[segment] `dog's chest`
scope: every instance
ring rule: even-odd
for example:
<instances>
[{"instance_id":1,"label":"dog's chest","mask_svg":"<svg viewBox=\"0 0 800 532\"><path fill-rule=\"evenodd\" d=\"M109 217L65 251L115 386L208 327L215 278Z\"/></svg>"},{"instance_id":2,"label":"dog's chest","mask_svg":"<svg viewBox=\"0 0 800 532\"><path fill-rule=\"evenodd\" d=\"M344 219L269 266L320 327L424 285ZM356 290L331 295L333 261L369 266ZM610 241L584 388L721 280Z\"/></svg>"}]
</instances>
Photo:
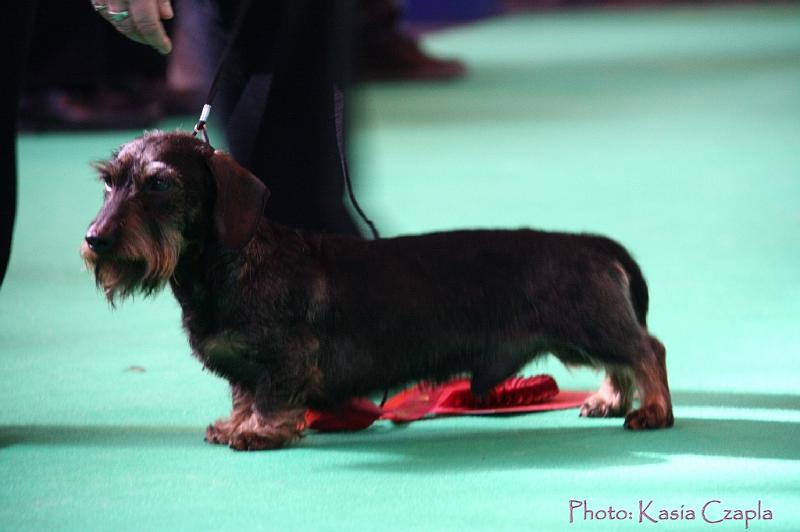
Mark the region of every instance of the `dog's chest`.
<instances>
[{"instance_id":1,"label":"dog's chest","mask_svg":"<svg viewBox=\"0 0 800 532\"><path fill-rule=\"evenodd\" d=\"M224 331L217 334L210 335L202 339L190 340L195 355L207 369L233 382L254 387L265 368L254 360L252 348L245 337L232 331Z\"/></svg>"}]
</instances>

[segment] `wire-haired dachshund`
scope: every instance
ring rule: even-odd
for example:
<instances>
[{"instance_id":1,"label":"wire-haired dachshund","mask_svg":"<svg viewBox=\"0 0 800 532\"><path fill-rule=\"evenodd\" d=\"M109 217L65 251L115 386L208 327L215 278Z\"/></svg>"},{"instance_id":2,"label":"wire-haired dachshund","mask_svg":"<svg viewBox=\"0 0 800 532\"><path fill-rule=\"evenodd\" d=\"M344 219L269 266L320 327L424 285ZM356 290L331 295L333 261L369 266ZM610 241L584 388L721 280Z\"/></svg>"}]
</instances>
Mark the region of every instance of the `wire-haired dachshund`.
<instances>
[{"instance_id":1,"label":"wire-haired dachshund","mask_svg":"<svg viewBox=\"0 0 800 532\"><path fill-rule=\"evenodd\" d=\"M169 284L183 311L183 324L195 355L204 365L230 382L234 394L232 415L207 427L206 440L240 449L278 448L300 437L306 408L330 408L350 398L420 380L438 381L468 373L474 394L483 395L536 357L550 352L564 362L605 368L606 378L599 391L586 400L579 413L591 417L624 416L627 429L664 428L674 424L663 345L647 331L648 289L638 265L621 245L605 237L524 230L482 230L445 232L368 241L354 237L312 233L273 223L263 215L269 191L258 179L225 154L186 134L151 132L123 146L110 161L96 165L105 187L104 203L85 236L80 253L110 301L136 293L149 294ZM635 388L640 391L640 408L631 411Z\"/></svg>"}]
</instances>

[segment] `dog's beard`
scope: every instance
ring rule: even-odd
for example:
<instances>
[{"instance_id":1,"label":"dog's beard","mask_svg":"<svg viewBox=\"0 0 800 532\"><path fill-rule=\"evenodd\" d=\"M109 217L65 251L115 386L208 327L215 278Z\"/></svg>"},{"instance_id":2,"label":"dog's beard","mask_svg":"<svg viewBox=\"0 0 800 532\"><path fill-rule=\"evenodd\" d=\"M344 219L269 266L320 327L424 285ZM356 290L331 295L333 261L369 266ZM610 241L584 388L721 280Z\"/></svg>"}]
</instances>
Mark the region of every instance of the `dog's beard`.
<instances>
[{"instance_id":1,"label":"dog's beard","mask_svg":"<svg viewBox=\"0 0 800 532\"><path fill-rule=\"evenodd\" d=\"M93 272L97 286L102 288L108 300L113 306L118 299L124 299L135 294L151 295L161 290L170 280L178 263L183 243L180 231L167 231L160 235L157 243L149 236L130 234L125 236L124 243L113 255L101 256L91 250L85 242L80 250L89 272Z\"/></svg>"}]
</instances>

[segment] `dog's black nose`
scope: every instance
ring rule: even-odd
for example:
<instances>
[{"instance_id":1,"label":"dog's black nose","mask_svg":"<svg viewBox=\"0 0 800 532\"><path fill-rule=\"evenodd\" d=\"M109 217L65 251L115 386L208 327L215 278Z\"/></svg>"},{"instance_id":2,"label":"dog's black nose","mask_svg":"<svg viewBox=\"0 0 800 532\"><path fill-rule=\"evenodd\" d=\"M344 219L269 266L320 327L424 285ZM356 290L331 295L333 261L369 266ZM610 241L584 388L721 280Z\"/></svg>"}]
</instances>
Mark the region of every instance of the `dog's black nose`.
<instances>
[{"instance_id":1,"label":"dog's black nose","mask_svg":"<svg viewBox=\"0 0 800 532\"><path fill-rule=\"evenodd\" d=\"M95 253L102 254L110 251L113 246L114 242L112 238L105 238L98 236L89 234L91 235L87 235L85 239L90 249Z\"/></svg>"}]
</instances>

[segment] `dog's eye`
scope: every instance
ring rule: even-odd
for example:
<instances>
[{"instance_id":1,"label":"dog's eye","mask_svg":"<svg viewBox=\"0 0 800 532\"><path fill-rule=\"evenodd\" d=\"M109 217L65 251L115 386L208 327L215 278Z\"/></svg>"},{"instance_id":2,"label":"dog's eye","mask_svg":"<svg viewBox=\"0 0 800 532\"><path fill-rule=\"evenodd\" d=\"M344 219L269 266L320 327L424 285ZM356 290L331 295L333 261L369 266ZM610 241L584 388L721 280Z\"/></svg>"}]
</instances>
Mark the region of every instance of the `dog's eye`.
<instances>
[{"instance_id":1,"label":"dog's eye","mask_svg":"<svg viewBox=\"0 0 800 532\"><path fill-rule=\"evenodd\" d=\"M170 189L173 183L168 179L160 177L154 177L149 180L149 186L150 190L157 192L163 192Z\"/></svg>"},{"instance_id":2,"label":"dog's eye","mask_svg":"<svg viewBox=\"0 0 800 532\"><path fill-rule=\"evenodd\" d=\"M102 179L104 183L105 189L107 192L111 192L113 188L113 185L111 181L110 176L106 175L102 175Z\"/></svg>"}]
</instances>

